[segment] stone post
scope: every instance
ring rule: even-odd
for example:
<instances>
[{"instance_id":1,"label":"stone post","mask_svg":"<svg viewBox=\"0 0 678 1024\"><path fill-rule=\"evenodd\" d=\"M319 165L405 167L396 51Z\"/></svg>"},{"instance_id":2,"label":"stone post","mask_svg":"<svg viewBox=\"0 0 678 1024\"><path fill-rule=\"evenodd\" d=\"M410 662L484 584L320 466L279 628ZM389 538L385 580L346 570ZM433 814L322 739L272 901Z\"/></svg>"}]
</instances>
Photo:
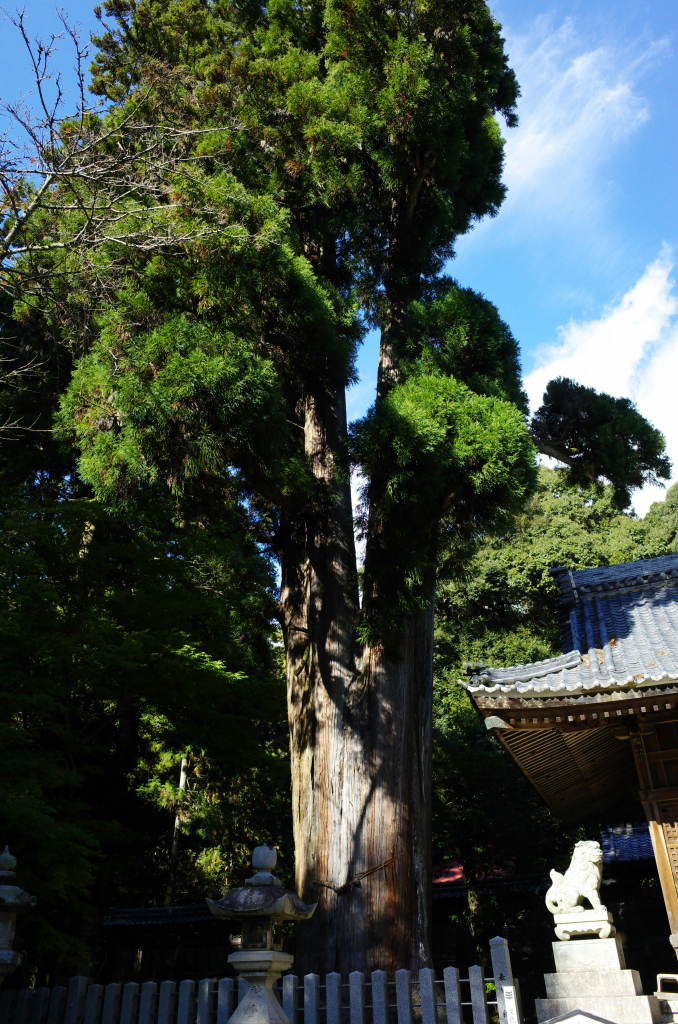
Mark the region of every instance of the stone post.
<instances>
[{"instance_id":1,"label":"stone post","mask_svg":"<svg viewBox=\"0 0 678 1024\"><path fill-rule=\"evenodd\" d=\"M7 845L4 851L0 856L0 984L22 963L22 955L12 949L15 932L16 914L35 905L37 901L35 897L28 894L12 883L15 877L16 859L9 852Z\"/></svg>"}]
</instances>

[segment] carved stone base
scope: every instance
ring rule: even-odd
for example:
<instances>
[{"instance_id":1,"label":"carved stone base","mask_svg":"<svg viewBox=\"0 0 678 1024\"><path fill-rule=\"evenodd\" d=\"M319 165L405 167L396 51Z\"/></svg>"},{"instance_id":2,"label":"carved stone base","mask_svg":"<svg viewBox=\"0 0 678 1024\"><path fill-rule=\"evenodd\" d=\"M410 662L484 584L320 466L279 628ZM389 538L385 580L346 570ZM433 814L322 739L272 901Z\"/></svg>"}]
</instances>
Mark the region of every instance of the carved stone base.
<instances>
[{"instance_id":1,"label":"carved stone base","mask_svg":"<svg viewBox=\"0 0 678 1024\"><path fill-rule=\"evenodd\" d=\"M624 954L620 939L616 937L605 940L593 939L574 940L566 942L553 942L552 947L556 969L558 973L596 971L618 971L626 969Z\"/></svg>"},{"instance_id":2,"label":"carved stone base","mask_svg":"<svg viewBox=\"0 0 678 1024\"><path fill-rule=\"evenodd\" d=\"M597 935L600 939L608 939L616 934L612 914L604 908L554 915L555 931L557 938L565 941L569 940L574 936Z\"/></svg>"},{"instance_id":3,"label":"carved stone base","mask_svg":"<svg viewBox=\"0 0 678 1024\"><path fill-rule=\"evenodd\" d=\"M643 995L641 981L637 972L626 968L621 942L618 938L600 939L594 938L552 943L557 973L545 974L547 998L534 1001L538 1023L545 1024L577 1011L616 1024L663 1024L659 1001L654 995Z\"/></svg>"},{"instance_id":4,"label":"carved stone base","mask_svg":"<svg viewBox=\"0 0 678 1024\"><path fill-rule=\"evenodd\" d=\"M238 973L248 981L248 988L243 998L229 1020L229 1024L291 1024L271 987L283 972L290 968L294 960L292 955L273 950L249 950L232 953L227 959Z\"/></svg>"}]
</instances>

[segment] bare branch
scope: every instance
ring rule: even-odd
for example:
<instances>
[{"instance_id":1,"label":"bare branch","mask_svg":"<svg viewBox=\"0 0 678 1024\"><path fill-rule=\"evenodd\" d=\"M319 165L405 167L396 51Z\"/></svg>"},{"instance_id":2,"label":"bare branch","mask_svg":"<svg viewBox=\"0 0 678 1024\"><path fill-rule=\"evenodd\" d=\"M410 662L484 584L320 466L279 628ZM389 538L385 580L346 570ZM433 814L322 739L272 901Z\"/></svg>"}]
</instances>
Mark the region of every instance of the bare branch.
<instances>
[{"instance_id":1,"label":"bare branch","mask_svg":"<svg viewBox=\"0 0 678 1024\"><path fill-rule=\"evenodd\" d=\"M178 178L196 184L199 177L186 172L204 158L193 153L195 139L223 129L190 128L162 123L152 105L152 85L140 90L120 117L101 110L101 102L88 106L83 67L89 52L61 12L62 33L31 41L27 30L24 9L13 15L4 12L22 38L39 97L38 115L21 101L0 106L0 114L10 121L10 127L0 139L0 203L6 218L0 229L0 269L4 276L3 287L7 291L8 281L22 281L23 291L29 281L45 281L48 272L39 260L50 254L81 252L107 244L124 245L138 251L185 246L215 235L248 243L254 237L238 223L236 195L223 190L215 195L223 209L207 201L198 206L174 199ZM74 48L79 100L77 113L70 117L63 114L64 95L60 75L51 73L50 62L58 40L68 36ZM50 100L43 87L49 79L56 90ZM49 273L64 273L51 265ZM23 134L23 142L17 139L17 129ZM258 239L270 244L271 237Z\"/></svg>"}]
</instances>

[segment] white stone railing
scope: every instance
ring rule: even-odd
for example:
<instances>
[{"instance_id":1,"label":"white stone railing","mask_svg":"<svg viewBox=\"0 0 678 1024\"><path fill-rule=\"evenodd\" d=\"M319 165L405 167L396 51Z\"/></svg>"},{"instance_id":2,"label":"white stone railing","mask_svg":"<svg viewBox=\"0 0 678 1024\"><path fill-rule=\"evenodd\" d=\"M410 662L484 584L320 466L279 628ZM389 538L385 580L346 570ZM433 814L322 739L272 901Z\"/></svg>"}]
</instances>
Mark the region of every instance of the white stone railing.
<instances>
[{"instance_id":1,"label":"white stone railing","mask_svg":"<svg viewBox=\"0 0 678 1024\"><path fill-rule=\"evenodd\" d=\"M360 972L351 973L346 981L338 974L328 974L322 984L319 975L285 975L275 987L290 1024L488 1024L523 1024L517 982L513 977L508 946L505 939L495 938L490 943L493 977L485 977L483 967L469 967L468 978L462 978L457 968L446 967L440 980L431 969L421 969L415 978L409 970L395 971L395 980L389 981L385 972L375 971L367 978ZM0 995L0 1024L226 1024L247 988L247 981L229 978L176 982L172 981L100 985L83 976L72 977L67 987L3 990ZM488 983L494 983L494 998L488 998Z\"/></svg>"}]
</instances>

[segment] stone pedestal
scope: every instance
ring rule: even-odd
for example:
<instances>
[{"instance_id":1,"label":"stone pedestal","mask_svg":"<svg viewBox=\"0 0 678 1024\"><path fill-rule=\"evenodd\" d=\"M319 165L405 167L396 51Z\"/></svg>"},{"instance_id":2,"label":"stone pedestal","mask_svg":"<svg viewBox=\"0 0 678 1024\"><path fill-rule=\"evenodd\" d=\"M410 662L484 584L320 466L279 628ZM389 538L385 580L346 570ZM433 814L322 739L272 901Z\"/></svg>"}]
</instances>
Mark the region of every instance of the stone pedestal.
<instances>
[{"instance_id":1,"label":"stone pedestal","mask_svg":"<svg viewBox=\"0 0 678 1024\"><path fill-rule=\"evenodd\" d=\"M661 1024L662 1019L658 999L653 995L643 995L638 971L626 969L621 943L618 938L599 939L593 938L553 942L556 973L545 975L547 998L536 1000L535 1005L539 1024L578 1010L618 1024Z\"/></svg>"},{"instance_id":2,"label":"stone pedestal","mask_svg":"<svg viewBox=\"0 0 678 1024\"><path fill-rule=\"evenodd\" d=\"M0 983L1 985L5 977L13 973L16 968L22 964L22 955L18 952L10 949L0 948Z\"/></svg>"},{"instance_id":3,"label":"stone pedestal","mask_svg":"<svg viewBox=\"0 0 678 1024\"><path fill-rule=\"evenodd\" d=\"M292 955L274 950L244 950L229 955L228 961L238 973L248 981L248 988L243 998L229 1020L229 1024L291 1024L271 987L283 972L290 968L294 959Z\"/></svg>"},{"instance_id":4,"label":"stone pedestal","mask_svg":"<svg viewBox=\"0 0 678 1024\"><path fill-rule=\"evenodd\" d=\"M608 939L617 933L613 923L613 915L605 908L601 907L596 909L576 911L554 915L555 932L558 939L568 941L574 936L596 935L601 939Z\"/></svg>"}]
</instances>

